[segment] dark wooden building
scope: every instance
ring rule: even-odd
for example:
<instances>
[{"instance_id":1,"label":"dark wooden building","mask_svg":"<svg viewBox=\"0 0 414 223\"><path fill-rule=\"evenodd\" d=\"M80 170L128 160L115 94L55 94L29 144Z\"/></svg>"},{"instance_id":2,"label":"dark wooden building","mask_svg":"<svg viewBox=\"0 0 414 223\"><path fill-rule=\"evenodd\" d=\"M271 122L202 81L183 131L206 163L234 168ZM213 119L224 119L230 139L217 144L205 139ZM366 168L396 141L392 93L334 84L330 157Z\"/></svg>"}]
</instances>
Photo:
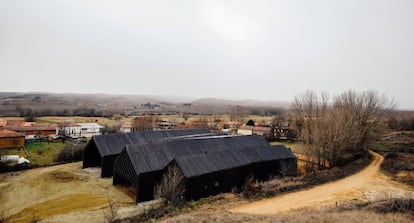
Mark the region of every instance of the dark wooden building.
<instances>
[{"instance_id":1,"label":"dark wooden building","mask_svg":"<svg viewBox=\"0 0 414 223\"><path fill-rule=\"evenodd\" d=\"M121 184L136 186L136 201L140 202L153 199L153 192L155 186L170 165L177 165L185 179L186 191L184 195L185 199L189 200L223 192L228 192L234 187L241 187L246 177L251 175L259 179L267 179L270 175L286 174L297 174L296 158L290 150L283 146L271 146L264 138L257 136L216 136L210 137L175 140L143 145L128 145L114 162L114 176L113 181L114 185Z\"/></svg>"},{"instance_id":2,"label":"dark wooden building","mask_svg":"<svg viewBox=\"0 0 414 223\"><path fill-rule=\"evenodd\" d=\"M188 137L195 136L209 135L210 133L208 129L183 129L179 130L151 131L143 131L127 133L122 133L106 135L98 135L93 137L85 147L83 153L83 168L97 166L101 166L101 177L111 177L113 174L113 163L115 159L126 145L154 143L164 139L184 136Z\"/></svg>"}]
</instances>

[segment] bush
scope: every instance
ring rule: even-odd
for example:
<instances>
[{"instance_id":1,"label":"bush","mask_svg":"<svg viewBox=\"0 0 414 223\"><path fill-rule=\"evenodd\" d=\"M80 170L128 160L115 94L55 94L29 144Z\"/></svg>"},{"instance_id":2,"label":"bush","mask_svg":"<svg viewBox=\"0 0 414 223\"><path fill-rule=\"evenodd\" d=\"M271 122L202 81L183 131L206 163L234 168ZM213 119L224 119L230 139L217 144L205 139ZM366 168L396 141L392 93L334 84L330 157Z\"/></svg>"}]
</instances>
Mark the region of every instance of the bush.
<instances>
[{"instance_id":1,"label":"bush","mask_svg":"<svg viewBox=\"0 0 414 223\"><path fill-rule=\"evenodd\" d=\"M109 203L108 210L106 211L104 211L105 217L105 223L113 223L118 222L117 218L119 209L119 205L114 203L115 202L111 201Z\"/></svg>"},{"instance_id":2,"label":"bush","mask_svg":"<svg viewBox=\"0 0 414 223\"><path fill-rule=\"evenodd\" d=\"M242 196L245 198L251 198L255 196L258 193L259 189L255 184L255 180L253 176L246 177L244 185L242 189Z\"/></svg>"},{"instance_id":3,"label":"bush","mask_svg":"<svg viewBox=\"0 0 414 223\"><path fill-rule=\"evenodd\" d=\"M9 222L10 218L3 210L0 214L0 223L5 223Z\"/></svg>"},{"instance_id":4,"label":"bush","mask_svg":"<svg viewBox=\"0 0 414 223\"><path fill-rule=\"evenodd\" d=\"M158 199L159 198L165 198L169 203L171 205L175 207L181 206L184 202L182 197L185 191L185 184L184 177L180 170L178 166L174 165L169 167L168 167L166 171L159 182L158 182L154 188L154 198Z\"/></svg>"},{"instance_id":5,"label":"bush","mask_svg":"<svg viewBox=\"0 0 414 223\"><path fill-rule=\"evenodd\" d=\"M65 163L70 162L81 161L82 159L83 149L84 145L80 144L76 145L70 144L71 145L66 145L57 155L54 160L54 162Z\"/></svg>"}]
</instances>

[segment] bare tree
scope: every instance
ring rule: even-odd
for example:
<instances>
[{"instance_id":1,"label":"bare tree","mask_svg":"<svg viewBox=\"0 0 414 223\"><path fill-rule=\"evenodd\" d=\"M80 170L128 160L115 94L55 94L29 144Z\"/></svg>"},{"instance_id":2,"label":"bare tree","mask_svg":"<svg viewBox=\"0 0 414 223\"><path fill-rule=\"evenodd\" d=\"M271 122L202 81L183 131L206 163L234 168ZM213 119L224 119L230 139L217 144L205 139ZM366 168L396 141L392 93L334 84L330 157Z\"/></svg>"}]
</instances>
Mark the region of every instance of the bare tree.
<instances>
[{"instance_id":1,"label":"bare tree","mask_svg":"<svg viewBox=\"0 0 414 223\"><path fill-rule=\"evenodd\" d=\"M209 128L209 118L206 116L200 115L198 119L192 121L191 126L191 127L196 128Z\"/></svg>"},{"instance_id":2,"label":"bare tree","mask_svg":"<svg viewBox=\"0 0 414 223\"><path fill-rule=\"evenodd\" d=\"M296 97L293 107L296 126L301 138L305 144L305 154L308 160L309 168L313 168L312 164L317 164L318 168L323 168L336 165L339 157L346 151L351 152L367 150L373 147L381 135L383 128L384 117L393 106L384 96L379 96L378 92L372 91L358 92L350 90L334 97L333 103L330 103L328 93L322 93L319 95L313 91L309 91Z\"/></svg>"},{"instance_id":3,"label":"bare tree","mask_svg":"<svg viewBox=\"0 0 414 223\"><path fill-rule=\"evenodd\" d=\"M153 125L155 121L153 116L140 116L142 117L138 117L134 118L133 124L132 124L134 131L151 130L153 130Z\"/></svg>"},{"instance_id":4,"label":"bare tree","mask_svg":"<svg viewBox=\"0 0 414 223\"><path fill-rule=\"evenodd\" d=\"M154 188L154 198L164 198L174 206L178 206L183 195L185 191L185 180L183 175L181 171L177 165L172 165L168 167L166 171L163 175L160 181Z\"/></svg>"},{"instance_id":5,"label":"bare tree","mask_svg":"<svg viewBox=\"0 0 414 223\"><path fill-rule=\"evenodd\" d=\"M106 211L104 210L105 223L113 223L117 221L118 214L119 210L119 205L114 202L108 197L109 202L108 207L108 209Z\"/></svg>"}]
</instances>

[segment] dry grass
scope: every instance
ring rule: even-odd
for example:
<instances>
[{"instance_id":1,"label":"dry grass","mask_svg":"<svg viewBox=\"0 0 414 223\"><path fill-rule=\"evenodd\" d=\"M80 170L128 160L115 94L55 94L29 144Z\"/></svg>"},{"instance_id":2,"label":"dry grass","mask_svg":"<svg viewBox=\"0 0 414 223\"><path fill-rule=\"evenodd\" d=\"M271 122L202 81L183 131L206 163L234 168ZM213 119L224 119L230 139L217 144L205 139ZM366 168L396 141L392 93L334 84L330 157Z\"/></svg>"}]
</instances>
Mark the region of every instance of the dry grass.
<instances>
[{"instance_id":1,"label":"dry grass","mask_svg":"<svg viewBox=\"0 0 414 223\"><path fill-rule=\"evenodd\" d=\"M360 211L356 210L348 211L310 211L304 210L284 214L264 216L255 215L235 214L223 211L221 211L214 213L209 212L178 216L174 218L161 220L161 222L178 222L182 223L199 222L253 222L258 223L271 222L298 223L296 222L318 223L322 222L327 223L336 223L340 222L355 223L387 223L391 222L396 223L410 223L414 221L414 217L407 214L394 213L382 214L370 211Z\"/></svg>"},{"instance_id":2,"label":"dry grass","mask_svg":"<svg viewBox=\"0 0 414 223\"><path fill-rule=\"evenodd\" d=\"M383 164L381 167L382 172L389 176L394 180L398 182L404 183L411 186L414 186L414 154L410 153L386 153L385 155L385 159Z\"/></svg>"},{"instance_id":3,"label":"dry grass","mask_svg":"<svg viewBox=\"0 0 414 223\"><path fill-rule=\"evenodd\" d=\"M81 169L81 163L73 163L60 165L44 168L40 168L23 171L4 174L0 174L0 211L4 210L7 214L11 216L10 222L30 222L34 216L43 221L51 218L64 220L56 220L53 222L79 222L79 218L83 222L102 222L104 218L104 214L102 209L108 205L108 198L117 203L126 204L130 205L134 204L134 198L129 197L125 192L117 187L112 187L112 179L101 179L99 176L99 171L96 173L88 169Z\"/></svg>"},{"instance_id":4,"label":"dry grass","mask_svg":"<svg viewBox=\"0 0 414 223\"><path fill-rule=\"evenodd\" d=\"M280 145L280 144L284 145L288 148L290 148L292 152L302 154L304 154L305 148L305 147L304 143L300 142L271 142L272 145Z\"/></svg>"},{"instance_id":5,"label":"dry grass","mask_svg":"<svg viewBox=\"0 0 414 223\"><path fill-rule=\"evenodd\" d=\"M55 123L55 124L64 122L66 120L73 120L74 122L81 123L96 122L102 125L106 125L111 126L124 122L130 121L133 119L127 118L123 118L120 120L109 119L104 117L92 117L72 116L49 116L45 117L38 117L35 121L42 122L51 123Z\"/></svg>"},{"instance_id":6,"label":"dry grass","mask_svg":"<svg viewBox=\"0 0 414 223\"><path fill-rule=\"evenodd\" d=\"M70 212L84 210L91 210L97 207L107 205L108 201L105 197L90 194L74 194L72 195L60 197L56 199L50 200L25 209L14 215L10 216L10 222L30 222L34 217L38 219L42 219L46 218L50 216L64 214Z\"/></svg>"},{"instance_id":7,"label":"dry grass","mask_svg":"<svg viewBox=\"0 0 414 223\"><path fill-rule=\"evenodd\" d=\"M22 150L12 149L4 150L0 151L0 155L17 155L28 158L30 160L31 164L40 166L49 165L53 163L53 160L56 155L61 151L66 144L49 142L51 143L43 142L35 142L31 143L27 143L26 145L26 149L30 155L26 156L28 155Z\"/></svg>"}]
</instances>

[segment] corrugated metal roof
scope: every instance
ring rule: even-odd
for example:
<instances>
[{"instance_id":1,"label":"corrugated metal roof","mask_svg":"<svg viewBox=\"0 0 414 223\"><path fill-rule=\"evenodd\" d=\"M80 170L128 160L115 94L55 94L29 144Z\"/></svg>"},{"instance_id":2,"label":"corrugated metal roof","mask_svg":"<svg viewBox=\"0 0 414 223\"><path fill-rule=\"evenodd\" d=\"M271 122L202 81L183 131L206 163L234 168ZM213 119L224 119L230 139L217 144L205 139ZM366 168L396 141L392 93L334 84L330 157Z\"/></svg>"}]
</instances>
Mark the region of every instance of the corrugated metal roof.
<instances>
[{"instance_id":1,"label":"corrugated metal roof","mask_svg":"<svg viewBox=\"0 0 414 223\"><path fill-rule=\"evenodd\" d=\"M56 130L56 126L11 126L9 127L5 127L7 128L14 131L54 131Z\"/></svg>"},{"instance_id":2,"label":"corrugated metal roof","mask_svg":"<svg viewBox=\"0 0 414 223\"><path fill-rule=\"evenodd\" d=\"M292 152L282 145L280 146L265 146L243 147L221 151L217 151L201 154L185 156L176 158L177 163L185 176L188 177L192 177L219 171L261 162L291 158L295 157Z\"/></svg>"},{"instance_id":3,"label":"corrugated metal roof","mask_svg":"<svg viewBox=\"0 0 414 223\"><path fill-rule=\"evenodd\" d=\"M127 145L125 151L128 155L132 162L137 175L144 173L164 169L174 158L182 167L183 171L186 176L193 176L207 172L212 172L233 167L246 165L251 163L295 157L285 146L272 146L265 140L258 136L224 136L214 137L206 137L166 141L161 143L132 145Z\"/></svg>"},{"instance_id":4,"label":"corrugated metal roof","mask_svg":"<svg viewBox=\"0 0 414 223\"><path fill-rule=\"evenodd\" d=\"M166 138L190 135L206 134L209 133L209 129L182 129L178 130L174 130L152 131L143 131L127 133L121 133L106 135L102 135L94 136L93 139L99 151L101 156L114 155L119 154L126 145L137 144L143 144L157 142L161 140Z\"/></svg>"}]
</instances>

